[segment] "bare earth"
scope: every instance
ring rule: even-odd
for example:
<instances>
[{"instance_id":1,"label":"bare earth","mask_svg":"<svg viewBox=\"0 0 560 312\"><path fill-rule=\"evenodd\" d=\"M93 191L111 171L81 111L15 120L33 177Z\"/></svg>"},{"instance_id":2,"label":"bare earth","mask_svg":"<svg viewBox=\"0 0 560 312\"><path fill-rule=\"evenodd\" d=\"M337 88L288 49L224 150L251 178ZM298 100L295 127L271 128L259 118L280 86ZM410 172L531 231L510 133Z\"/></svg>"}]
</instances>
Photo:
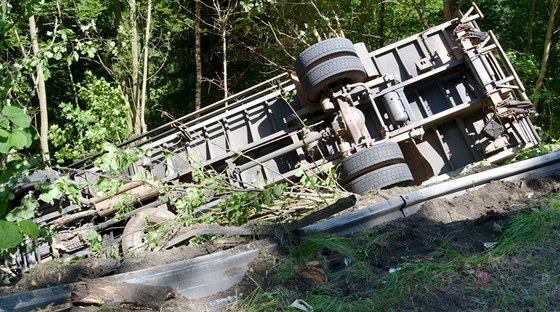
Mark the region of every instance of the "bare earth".
<instances>
[{"instance_id":1,"label":"bare earth","mask_svg":"<svg viewBox=\"0 0 560 312\"><path fill-rule=\"evenodd\" d=\"M560 180L556 177L510 182L497 181L453 199L436 199L425 203L418 213L409 218L382 225L374 230L377 236L383 236L384 240L369 246L367 258L372 271L380 276L385 276L400 263L420 261L437 257L432 246L444 243L449 247L467 254L477 254L487 249L484 244L499 241L500 234L496 229L496 224L517 211L530 209L539 205L539 201L560 191ZM242 241L223 241L210 245L196 248L184 246L166 252L146 253L134 258L125 259L123 263L113 260L91 259L69 265L47 264L28 274L16 285L0 289L0 294L8 293L73 282L105 275L135 270L150 266L182 260L233 246ZM238 294L248 294L258 285L265 290L285 289L289 292L288 297L296 299L303 297L315 285L321 282L321 274L328 274L342 269L339 265L323 266L319 276L310 276L310 272L304 272L299 268L293 268L298 272L288 285L274 285L268 274L286 254L283 247L275 254L265 254L252 264L246 277L240 284L226 292L203 300L188 300L177 295L166 298L161 311L192 310L223 310L240 311L232 305L209 308L218 299ZM437 311L468 310L477 308L476 302L467 296L460 296L457 292L442 290L435 299L420 306L420 310ZM408 190L391 189L374 193L364 197L362 205L387 198ZM519 265L507 274L514 274L523 277L525 287L530 291L532 268ZM67 305L67 310L84 311L96 311L99 306L75 306ZM108 311L126 311L126 307L110 304L105 306ZM340 291L343 295L357 290L349 286L340 285ZM398 310L417 310L419 305L409 306L405 304ZM550 301L560 309L560 298ZM560 257L560 248L556 248L553 256ZM329 259L329 263L336 263L336 259ZM143 310L152 310L153 307L147 307Z\"/></svg>"}]
</instances>

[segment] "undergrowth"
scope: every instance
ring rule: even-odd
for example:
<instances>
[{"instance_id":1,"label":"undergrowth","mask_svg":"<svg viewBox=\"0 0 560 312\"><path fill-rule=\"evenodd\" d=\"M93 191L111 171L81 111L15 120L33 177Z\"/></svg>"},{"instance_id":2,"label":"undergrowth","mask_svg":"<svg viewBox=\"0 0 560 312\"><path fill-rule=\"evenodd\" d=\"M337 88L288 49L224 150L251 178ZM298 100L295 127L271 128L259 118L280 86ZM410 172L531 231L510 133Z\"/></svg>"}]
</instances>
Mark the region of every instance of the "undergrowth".
<instances>
[{"instance_id":1,"label":"undergrowth","mask_svg":"<svg viewBox=\"0 0 560 312\"><path fill-rule=\"evenodd\" d=\"M547 135L543 136L545 142L542 143L532 148L524 150L519 151L511 161L512 162L524 160L548 154L554 152L560 151L560 141L551 137Z\"/></svg>"},{"instance_id":2,"label":"undergrowth","mask_svg":"<svg viewBox=\"0 0 560 312\"><path fill-rule=\"evenodd\" d=\"M446 309L482 311L514 311L522 309L541 311L556 310L560 302L560 274L557 269L560 264L558 241L560 234L560 194L546 199L546 204L520 212L494 226L502 235L496 247L472 255L452 248L444 242L432 248L434 257L420 261L403 261L389 272L381 272L371 265L372 261L361 248L368 249L377 244L386 244L387 235L376 237L375 231L351 237L321 235L304 238L300 244L291 251L289 258L272 272L273 285L289 285L298 268L312 261L320 262L328 277L328 282L317 285L310 291L298 295L316 311L354 311L421 310ZM237 304L237 309L244 311L298 311L289 307L294 298L276 290L266 290L259 288L246 299ZM341 270L329 271L329 259L324 251L352 260ZM264 305L270 309L263 310Z\"/></svg>"}]
</instances>

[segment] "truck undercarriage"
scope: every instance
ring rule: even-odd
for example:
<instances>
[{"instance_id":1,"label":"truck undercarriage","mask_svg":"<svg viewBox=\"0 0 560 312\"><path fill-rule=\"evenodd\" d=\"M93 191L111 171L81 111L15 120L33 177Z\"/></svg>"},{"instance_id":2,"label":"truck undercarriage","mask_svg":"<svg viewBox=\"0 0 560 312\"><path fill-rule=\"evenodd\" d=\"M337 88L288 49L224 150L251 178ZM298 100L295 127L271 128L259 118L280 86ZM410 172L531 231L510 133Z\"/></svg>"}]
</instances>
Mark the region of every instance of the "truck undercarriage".
<instances>
[{"instance_id":1,"label":"truck undercarriage","mask_svg":"<svg viewBox=\"0 0 560 312\"><path fill-rule=\"evenodd\" d=\"M369 52L363 43L354 44L345 38L334 38L317 43L301 53L294 65L295 72L283 74L153 130L120 146L149 152L127 168L120 185L110 194L98 195L93 186L99 184L104 174L95 164L96 157L85 159L58 173L44 172L31 177L32 181L54 181L61 176L66 176L76 183L91 186L81 190L79 199L61 201L56 205L45 204L38 211L34 222L59 234L52 240L27 253L21 253L6 261L24 269L52 257L89 255L91 242L88 236L92 229L101 234L101 239L122 244L115 252L128 251L143 242L143 227L175 218L174 200L162 195L160 185L196 184L195 171L203 169L220 176L235 188L250 190L298 180L298 171L319 173L335 169L339 184L349 192L363 194L373 189L405 184L419 185L435 177L452 174L463 167L482 161L497 162L511 157L519 150L537 145L541 141L530 121L535 112L522 84L493 33L480 30L476 22L483 15L475 5L462 16L377 50ZM125 199L131 208L119 218L113 218ZM220 198L211 196L205 207L217 206ZM33 190L29 186L18 189L20 197ZM171 192L177 197L186 195L184 189Z\"/></svg>"}]
</instances>

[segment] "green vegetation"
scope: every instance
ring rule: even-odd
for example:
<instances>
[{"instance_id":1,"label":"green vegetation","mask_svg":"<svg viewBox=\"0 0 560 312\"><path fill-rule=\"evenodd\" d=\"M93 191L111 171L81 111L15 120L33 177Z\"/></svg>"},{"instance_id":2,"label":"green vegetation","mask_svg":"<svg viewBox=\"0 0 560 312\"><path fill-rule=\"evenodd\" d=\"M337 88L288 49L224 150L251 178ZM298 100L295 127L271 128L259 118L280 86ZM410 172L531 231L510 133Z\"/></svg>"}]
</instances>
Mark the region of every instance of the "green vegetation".
<instances>
[{"instance_id":1,"label":"green vegetation","mask_svg":"<svg viewBox=\"0 0 560 312\"><path fill-rule=\"evenodd\" d=\"M31 146L33 133L31 126L31 119L21 108L13 106L4 106L0 113L0 233L2 233L0 240L0 255L13 250L27 237L31 239L38 238L41 232L36 224L30 220L34 217L35 209L34 198L24 198L19 206L9 209L9 203L14 197L13 189L17 183L19 179L25 177L29 169L32 165L32 161L28 160L21 152Z\"/></svg>"},{"instance_id":2,"label":"green vegetation","mask_svg":"<svg viewBox=\"0 0 560 312\"><path fill-rule=\"evenodd\" d=\"M5 106L23 108L31 117L42 113L38 104L38 67L45 83L48 124L44 134L36 124L39 135L46 135L56 163L69 163L99 150L95 147L105 142L116 143L138 133L138 124L146 130L193 111L197 105L204 106L282 72L291 70L294 57L306 47L327 37L344 36L355 42L364 42L368 48L375 49L442 22L460 10L465 11L473 1L440 0L395 2L352 0L328 1L324 0L306 1L201 1L200 12L196 11L196 0L183 4L168 0L156 2L149 6L147 2L79 1L60 0L45 2L36 0L16 1L5 0L0 19L0 33L3 39L0 49L0 109ZM492 29L504 47L540 114L536 122L546 139L558 137L558 112L560 55L557 51L558 32L553 32L548 41L543 31L552 22L552 29L558 29L558 18L549 18L556 1L548 0L534 5L534 0L495 1L481 0L476 2L486 16L480 23L483 29ZM30 17L35 20L37 38L31 38ZM197 56L201 58L200 73L195 70ZM198 51L195 44L197 35L202 43ZM33 39L37 39L37 50L31 49ZM199 104L195 97L198 91L202 97ZM547 65L543 71L541 63L546 57ZM17 144L31 143L28 137ZM145 19L149 10L152 19Z\"/></svg>"},{"instance_id":3,"label":"green vegetation","mask_svg":"<svg viewBox=\"0 0 560 312\"><path fill-rule=\"evenodd\" d=\"M329 37L344 36L355 42L364 42L372 50L442 22L458 9L465 11L473 1L432 0L428 1L317 0L313 1L278 0L194 1L2 0L0 7L0 258L30 247L29 241L42 242L55 236L31 221L40 205L66 201L80 207L79 191L89 185L77 185L64 178L15 194L17 183L28 180L31 170L56 165L63 166L97 152L105 153L93 163L101 170L94 189L96 197L113 196L127 182L147 179L144 175L125 181L120 178L129 165L145 156L145 150L117 150L116 144L278 74L291 70L294 57L307 46ZM278 266L273 276L280 283L294 277L293 266L304 266L325 249L351 262L345 270L329 273L329 282L314 288L305 299L318 310L361 310L398 308L406 301L406 308L413 309L457 285L466 285L463 293L485 299L490 306L508 309L528 305L537 309L546 309L553 295L558 296L559 276L553 268L558 265L553 239L558 236L558 200L554 198L547 208L532 210L502 225L503 237L498 247L481 255L468 255L447 246L434 246L435 258L429 261L400 263L390 275L372 271L371 251L389 240L387 235L347 238L316 236L307 238L292 252L295 258ZM535 121L545 142L542 146L519 154L516 160L559 150L560 122L560 70L558 0L478 0L478 4L487 17L480 23L482 29L493 29L513 63L539 113ZM336 197L337 187L333 172L324 172L322 178L299 171L300 185L279 185L247 191L227 183L212 172L199 171L181 195L175 193L174 185L165 185L160 181L150 181L161 196L170 195L179 217L176 223L154 228L147 234L148 249L167 232L180 227L210 222L233 225L255 222L285 221L308 213ZM287 309L288 299L282 292L258 289L243 304L250 310ZM501 267L535 265L535 286ZM96 256L104 253L101 234L91 230L86 238ZM493 270L498 278L487 288L481 286L476 273ZM134 199L124 197L115 214L118 220L127 217ZM225 199L208 213L200 207L210 199L219 197ZM537 263L534 254L546 260Z\"/></svg>"},{"instance_id":4,"label":"green vegetation","mask_svg":"<svg viewBox=\"0 0 560 312\"><path fill-rule=\"evenodd\" d=\"M212 170L206 170L199 168L192 171L193 177L193 183L185 183L162 187L160 196L169 196L177 214L176 220L156 226L150 229L147 234L154 248L157 239L166 239L165 233L174 233L180 229L202 224L217 224L227 226L234 226L273 225L277 223L293 221L310 214L335 201L347 193L331 182L335 180L334 171L329 171L319 176L311 174L301 174L299 183L284 183L271 185L264 187L242 188ZM220 199L217 205L209 209L204 209L203 205ZM204 237L192 238L190 244L205 241Z\"/></svg>"},{"instance_id":5,"label":"green vegetation","mask_svg":"<svg viewBox=\"0 0 560 312\"><path fill-rule=\"evenodd\" d=\"M544 155L549 153L554 152L560 151L560 142L556 139L549 138L548 142L543 143L533 148L521 151L511 160L516 161L523 160L535 157Z\"/></svg>"},{"instance_id":6,"label":"green vegetation","mask_svg":"<svg viewBox=\"0 0 560 312\"><path fill-rule=\"evenodd\" d=\"M355 42L363 41L371 49L378 48L452 17L455 11L467 9L471 1L434 0L426 1L290 1L202 1L201 9L196 16L195 1L183 4L172 1L158 1L151 6L147 3L102 1L74 1L60 0L45 2L36 0L16 1L5 0L0 17L0 33L3 38L0 51L0 108L21 109L30 116L47 115L46 131L40 130L38 121L33 125L41 138L49 143L54 163L66 164L98 151L103 142L115 144L144 129L151 128L192 111L198 105L204 106L274 75L291 69L294 56L319 39L336 36L345 36ZM484 29L493 29L520 75L540 114L537 122L546 140L558 137L559 56L557 52L558 32L552 32L543 86L536 90L547 41L541 29L547 29L549 19L556 28L559 19L549 18L556 1L547 0L533 7L534 0L496 1L482 0L477 2L487 17L481 23ZM27 155L39 154L39 146L31 144L36 131L26 132L19 128L10 130L11 143L27 149ZM48 108L41 112L38 101L39 67L45 84L45 100ZM196 54L201 58L201 73L194 71ZM196 85L201 85L201 103L195 103ZM37 38L31 38L30 20L33 16ZM198 26L202 43L199 53L195 44ZM0 140L0 150L7 151L7 145ZM37 39L37 50L31 49L33 39ZM149 10L152 15L151 21L145 18ZM7 137L5 129L0 132L1 137Z\"/></svg>"},{"instance_id":7,"label":"green vegetation","mask_svg":"<svg viewBox=\"0 0 560 312\"><path fill-rule=\"evenodd\" d=\"M59 108L61 112L60 124L51 125L49 132L49 140L56 150L54 155L58 162L62 163L80 160L85 155L100 153L99 147L106 143L117 144L125 140L128 136L127 120L129 119L129 112L122 99L117 88L108 83L105 79L96 77L90 72L86 72L83 83L78 83L76 87L78 92L79 106L74 103L60 103Z\"/></svg>"},{"instance_id":8,"label":"green vegetation","mask_svg":"<svg viewBox=\"0 0 560 312\"><path fill-rule=\"evenodd\" d=\"M326 283L315 285L310 291L298 293L298 298L307 302L316 311L368 311L452 309L482 311L514 311L522 307L542 311L549 310L558 304L560 274L557 269L558 263L558 238L560 234L560 194L542 201L542 206L523 211L494 225L502 235L496 246L481 252L468 252L448 245L446 241L432 246L427 246L429 252L418 258L398 259L390 271L376 267L377 257L384 258L382 248L391 237L401 235L390 231L379 235L375 231L351 237L313 236L304 239L299 246L291 250L289 258L271 272L271 284L291 286L298 267L314 261L319 262L328 277ZM283 311L296 311L288 306L296 299L280 291L277 286L269 291L264 290L260 286L237 306L246 311L266 311L260 308L266 305L268 310ZM333 259L350 259L344 268L331 269Z\"/></svg>"}]
</instances>

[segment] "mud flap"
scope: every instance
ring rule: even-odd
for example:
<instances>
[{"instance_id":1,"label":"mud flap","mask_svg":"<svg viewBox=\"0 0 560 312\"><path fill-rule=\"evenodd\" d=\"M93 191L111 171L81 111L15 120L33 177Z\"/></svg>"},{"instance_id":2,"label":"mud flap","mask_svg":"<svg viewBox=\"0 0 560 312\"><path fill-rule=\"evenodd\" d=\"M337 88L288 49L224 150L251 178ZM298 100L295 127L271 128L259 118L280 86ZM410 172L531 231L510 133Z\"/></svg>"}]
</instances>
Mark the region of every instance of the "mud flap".
<instances>
[{"instance_id":1,"label":"mud flap","mask_svg":"<svg viewBox=\"0 0 560 312\"><path fill-rule=\"evenodd\" d=\"M418 185L422 182L434 176L434 171L432 167L428 161L424 157L417 147L413 140L408 140L398 143L404 156L405 161L408 165L414 179L414 184Z\"/></svg>"}]
</instances>

